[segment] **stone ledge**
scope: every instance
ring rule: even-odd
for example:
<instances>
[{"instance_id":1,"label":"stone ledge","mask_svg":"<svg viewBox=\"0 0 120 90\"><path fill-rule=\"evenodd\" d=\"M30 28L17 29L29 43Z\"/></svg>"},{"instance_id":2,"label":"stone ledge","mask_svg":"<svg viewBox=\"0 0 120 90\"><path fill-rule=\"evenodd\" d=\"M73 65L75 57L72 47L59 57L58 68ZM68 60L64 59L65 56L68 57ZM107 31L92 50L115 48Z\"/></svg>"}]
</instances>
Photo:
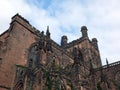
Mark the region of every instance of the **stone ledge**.
<instances>
[{"instance_id":1,"label":"stone ledge","mask_svg":"<svg viewBox=\"0 0 120 90\"><path fill-rule=\"evenodd\" d=\"M5 85L0 85L0 88L7 89L7 90L11 90L10 87L4 86Z\"/></svg>"}]
</instances>

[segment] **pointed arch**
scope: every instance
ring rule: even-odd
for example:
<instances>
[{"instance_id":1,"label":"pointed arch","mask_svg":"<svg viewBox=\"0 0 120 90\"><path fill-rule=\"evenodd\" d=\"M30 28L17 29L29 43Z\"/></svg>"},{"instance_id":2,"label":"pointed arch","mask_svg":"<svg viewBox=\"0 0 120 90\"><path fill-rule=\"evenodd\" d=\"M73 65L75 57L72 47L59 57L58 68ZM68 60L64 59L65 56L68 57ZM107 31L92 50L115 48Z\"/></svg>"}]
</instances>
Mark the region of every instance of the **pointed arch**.
<instances>
[{"instance_id":1,"label":"pointed arch","mask_svg":"<svg viewBox=\"0 0 120 90\"><path fill-rule=\"evenodd\" d=\"M16 84L14 88L12 89L15 90L23 90L24 87L23 80L19 80Z\"/></svg>"}]
</instances>

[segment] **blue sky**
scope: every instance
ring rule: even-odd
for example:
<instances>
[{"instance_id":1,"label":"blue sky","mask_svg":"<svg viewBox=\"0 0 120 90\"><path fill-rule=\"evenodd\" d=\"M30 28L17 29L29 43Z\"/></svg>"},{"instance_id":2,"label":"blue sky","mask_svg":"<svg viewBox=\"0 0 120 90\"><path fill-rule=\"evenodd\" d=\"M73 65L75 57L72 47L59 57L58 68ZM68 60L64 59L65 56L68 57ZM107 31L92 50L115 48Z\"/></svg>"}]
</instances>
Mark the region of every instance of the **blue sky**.
<instances>
[{"instance_id":1,"label":"blue sky","mask_svg":"<svg viewBox=\"0 0 120 90\"><path fill-rule=\"evenodd\" d=\"M0 18L0 34L9 28L9 24L11 21L11 17L18 13L28 20L32 25L41 31L44 30L45 32L47 27L49 24L52 39L59 43L62 35L66 35L68 36L68 40L69 42L76 39L81 37L81 33L80 30L81 26L86 25L88 29L88 34L90 39L94 38L95 36L98 40L98 41L101 57L103 64L105 64L105 58L107 58L110 64L111 63L120 60L120 54L119 56L120 50L120 0L71 0L1 0L0 7L0 13L1 11Z\"/></svg>"}]
</instances>

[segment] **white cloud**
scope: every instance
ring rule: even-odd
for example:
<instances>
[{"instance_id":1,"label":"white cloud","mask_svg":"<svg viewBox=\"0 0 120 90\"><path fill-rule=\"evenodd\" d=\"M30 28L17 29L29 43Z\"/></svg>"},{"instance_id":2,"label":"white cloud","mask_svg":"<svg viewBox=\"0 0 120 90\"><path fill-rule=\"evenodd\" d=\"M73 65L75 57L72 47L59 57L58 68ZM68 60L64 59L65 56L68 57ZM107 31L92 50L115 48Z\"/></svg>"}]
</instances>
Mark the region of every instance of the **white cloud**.
<instances>
[{"instance_id":1,"label":"white cloud","mask_svg":"<svg viewBox=\"0 0 120 90\"><path fill-rule=\"evenodd\" d=\"M120 60L120 56L118 55L120 52L120 34L119 36L120 30L120 9L120 4L119 6L120 0L109 0L109 3L108 0L93 0L85 2L86 1L80 0L52 0L48 3L42 0L42 2L31 0L1 0L0 7L0 12L2 12L0 15L0 34L4 31L9 27L10 19L14 14L19 13L29 21L33 25L41 31L43 30L45 31L48 24L50 27L50 31L52 34L52 38L59 43L60 43L60 39L63 34L69 35L68 36L69 41L71 41L80 37L81 37L80 31L80 27L83 25L87 26L89 31L88 31L90 38L94 37L98 38L101 55L103 63L104 65L106 56L110 62L112 62ZM45 6L43 5L49 5L44 8Z\"/></svg>"},{"instance_id":2,"label":"white cloud","mask_svg":"<svg viewBox=\"0 0 120 90\"><path fill-rule=\"evenodd\" d=\"M0 18L0 33L1 33L7 29L8 29L11 18L11 17L17 13L21 13L22 15L26 15L28 13L32 13L30 10L29 4L28 6L23 0L17 0L19 1L13 0L1 0L0 7L0 13L1 11Z\"/></svg>"}]
</instances>

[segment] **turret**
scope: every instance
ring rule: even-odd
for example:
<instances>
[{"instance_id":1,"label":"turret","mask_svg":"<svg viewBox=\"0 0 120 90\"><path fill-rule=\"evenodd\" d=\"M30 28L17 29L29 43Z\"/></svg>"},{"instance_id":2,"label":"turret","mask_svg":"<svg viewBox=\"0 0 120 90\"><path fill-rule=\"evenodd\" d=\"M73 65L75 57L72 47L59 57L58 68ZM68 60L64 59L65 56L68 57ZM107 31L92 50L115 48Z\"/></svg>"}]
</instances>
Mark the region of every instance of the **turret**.
<instances>
[{"instance_id":1,"label":"turret","mask_svg":"<svg viewBox=\"0 0 120 90\"><path fill-rule=\"evenodd\" d=\"M63 35L65 36L62 36L61 41L61 46L63 47L67 45L67 39L68 41L67 36Z\"/></svg>"},{"instance_id":2,"label":"turret","mask_svg":"<svg viewBox=\"0 0 120 90\"><path fill-rule=\"evenodd\" d=\"M92 41L93 46L98 50L98 43L96 42L98 42L96 38L93 38Z\"/></svg>"},{"instance_id":3,"label":"turret","mask_svg":"<svg viewBox=\"0 0 120 90\"><path fill-rule=\"evenodd\" d=\"M87 31L87 27L86 26L82 26L81 28L82 36L83 38L88 37Z\"/></svg>"}]
</instances>

